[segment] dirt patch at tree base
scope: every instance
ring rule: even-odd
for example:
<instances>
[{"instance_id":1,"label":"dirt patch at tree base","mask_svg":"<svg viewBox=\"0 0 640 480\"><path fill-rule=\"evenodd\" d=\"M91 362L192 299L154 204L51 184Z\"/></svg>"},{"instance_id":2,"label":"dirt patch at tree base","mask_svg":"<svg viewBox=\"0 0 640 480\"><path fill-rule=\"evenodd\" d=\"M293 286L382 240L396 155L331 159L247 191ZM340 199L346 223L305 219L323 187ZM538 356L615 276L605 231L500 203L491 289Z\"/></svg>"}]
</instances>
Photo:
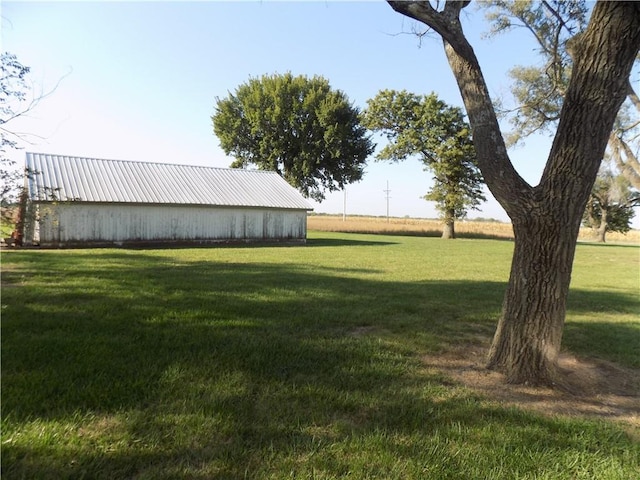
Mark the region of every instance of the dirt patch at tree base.
<instances>
[{"instance_id":1,"label":"dirt patch at tree base","mask_svg":"<svg viewBox=\"0 0 640 480\"><path fill-rule=\"evenodd\" d=\"M491 400L497 401L504 405L513 406L549 415L578 416L613 420L622 422L630 427L630 433L640 439L640 371L622 367L606 361L590 359L580 359L564 353L559 360L562 385L558 388L536 387L506 383L504 375L484 368L489 349L475 345L467 345L439 354L424 357L424 362L429 368L443 373L455 381Z\"/></svg>"}]
</instances>

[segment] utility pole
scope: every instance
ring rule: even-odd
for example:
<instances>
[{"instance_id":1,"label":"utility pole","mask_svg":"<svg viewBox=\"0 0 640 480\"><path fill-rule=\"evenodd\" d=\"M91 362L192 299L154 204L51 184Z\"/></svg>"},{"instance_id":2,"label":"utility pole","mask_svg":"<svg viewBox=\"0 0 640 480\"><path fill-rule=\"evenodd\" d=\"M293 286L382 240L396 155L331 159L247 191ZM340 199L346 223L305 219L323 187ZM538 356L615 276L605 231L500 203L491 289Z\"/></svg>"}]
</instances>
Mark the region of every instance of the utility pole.
<instances>
[{"instance_id":1,"label":"utility pole","mask_svg":"<svg viewBox=\"0 0 640 480\"><path fill-rule=\"evenodd\" d=\"M387 186L386 190L382 190L385 192L386 196L386 207L387 223L389 223L389 199L391 198L390 195L391 190L389 188L389 183L387 179Z\"/></svg>"},{"instance_id":2,"label":"utility pole","mask_svg":"<svg viewBox=\"0 0 640 480\"><path fill-rule=\"evenodd\" d=\"M347 199L347 195L346 186L343 190L344 195L343 202L343 222L347 221L346 220L346 209Z\"/></svg>"}]
</instances>

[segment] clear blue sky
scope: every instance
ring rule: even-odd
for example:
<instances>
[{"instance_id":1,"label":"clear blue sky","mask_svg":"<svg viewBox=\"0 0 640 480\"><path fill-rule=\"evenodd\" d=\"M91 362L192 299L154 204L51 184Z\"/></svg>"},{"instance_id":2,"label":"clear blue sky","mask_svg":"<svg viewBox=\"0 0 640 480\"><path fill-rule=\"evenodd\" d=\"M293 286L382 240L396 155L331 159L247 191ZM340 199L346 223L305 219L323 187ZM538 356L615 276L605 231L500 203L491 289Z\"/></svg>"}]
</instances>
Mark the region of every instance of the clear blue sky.
<instances>
[{"instance_id":1,"label":"clear blue sky","mask_svg":"<svg viewBox=\"0 0 640 480\"><path fill-rule=\"evenodd\" d=\"M43 100L27 118L21 119L14 129L35 134L24 149L38 152L103 158L228 167L232 161L221 149L210 124L216 97L224 97L251 76L288 72L326 77L334 88L342 89L360 109L381 89L404 89L421 94L435 92L450 105L463 105L443 52L441 41L434 36L419 39L410 33L416 24L393 11L385 2L84 2L2 2L2 50L16 54L23 64L31 67L35 91L49 91L62 78L55 92ZM371 157L363 180L347 188L347 214L386 215L386 184L390 189L389 209L392 216L436 217L433 204L422 199L432 181L417 160L396 164L378 163ZM490 39L481 39L488 28L482 12L471 6L466 14L465 25L493 95L507 95L509 82L505 72L514 65L535 63L534 44L523 32ZM551 141L546 138L532 138L525 147L512 151L512 159L520 174L531 183L538 183ZM320 204L314 203L316 212L343 213L344 194L337 191ZM469 215L507 219L506 214L492 198L478 211ZM23 151L15 157L23 163Z\"/></svg>"}]
</instances>

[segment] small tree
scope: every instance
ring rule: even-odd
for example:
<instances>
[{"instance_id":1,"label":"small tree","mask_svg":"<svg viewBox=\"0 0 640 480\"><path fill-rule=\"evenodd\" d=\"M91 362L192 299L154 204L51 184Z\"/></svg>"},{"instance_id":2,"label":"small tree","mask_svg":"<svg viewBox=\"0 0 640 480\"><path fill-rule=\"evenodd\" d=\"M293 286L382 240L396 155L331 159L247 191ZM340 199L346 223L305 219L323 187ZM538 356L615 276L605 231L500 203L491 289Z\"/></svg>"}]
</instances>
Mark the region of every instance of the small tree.
<instances>
[{"instance_id":1,"label":"small tree","mask_svg":"<svg viewBox=\"0 0 640 480\"><path fill-rule=\"evenodd\" d=\"M425 169L433 173L434 186L423 198L435 202L444 224L442 238L455 238L455 221L464 218L470 208L477 208L485 198L482 191L482 177L476 163L475 151L471 137L471 130L459 108L448 106L433 93L425 96L418 95L405 91L383 90L367 101L368 105L363 115L363 122L366 127L385 136L389 142L377 155L378 160L397 162L416 155L423 162Z\"/></svg>"},{"instance_id":2,"label":"small tree","mask_svg":"<svg viewBox=\"0 0 640 480\"><path fill-rule=\"evenodd\" d=\"M630 223L634 215L633 206L640 204L640 194L632 190L628 179L624 175L616 173L607 165L603 165L597 177L586 207L582 225L592 228L597 240L604 243L607 232L614 232L627 233L631 228Z\"/></svg>"},{"instance_id":3,"label":"small tree","mask_svg":"<svg viewBox=\"0 0 640 480\"><path fill-rule=\"evenodd\" d=\"M23 172L17 167L16 162L8 156L8 151L17 148L20 137L10 129L10 122L27 112L32 105L25 106L29 89L26 80L30 69L20 63L15 55L5 52L0 57L0 180L2 184L0 201L2 218L3 222L14 222L14 211L8 207L16 204L19 196Z\"/></svg>"},{"instance_id":4,"label":"small tree","mask_svg":"<svg viewBox=\"0 0 640 480\"><path fill-rule=\"evenodd\" d=\"M219 139L223 150L237 159L230 165L235 168L247 168L254 165L260 169L276 171L304 195L319 201L324 199L324 190L336 191L362 178L367 157L373 152L374 146L359 120L359 110L351 105L346 95L341 90L333 90L327 80L321 77L294 76L288 73L283 75L274 75L251 79L237 88L235 93L223 99L216 98L216 110L212 118L214 132Z\"/></svg>"},{"instance_id":5,"label":"small tree","mask_svg":"<svg viewBox=\"0 0 640 480\"><path fill-rule=\"evenodd\" d=\"M9 224L16 222L15 234L19 235L16 242L20 243L26 198L23 182L25 175L34 175L38 172L23 171L8 155L8 151L21 148L22 143L30 143L28 139L39 136L33 134L16 132L12 122L30 112L37 107L40 101L55 91L61 80L52 89L45 93L33 94L31 86L28 82L30 67L22 65L14 54L4 52L0 56L0 179L2 186L0 201L2 221ZM20 208L16 212L14 207L18 204Z\"/></svg>"}]
</instances>

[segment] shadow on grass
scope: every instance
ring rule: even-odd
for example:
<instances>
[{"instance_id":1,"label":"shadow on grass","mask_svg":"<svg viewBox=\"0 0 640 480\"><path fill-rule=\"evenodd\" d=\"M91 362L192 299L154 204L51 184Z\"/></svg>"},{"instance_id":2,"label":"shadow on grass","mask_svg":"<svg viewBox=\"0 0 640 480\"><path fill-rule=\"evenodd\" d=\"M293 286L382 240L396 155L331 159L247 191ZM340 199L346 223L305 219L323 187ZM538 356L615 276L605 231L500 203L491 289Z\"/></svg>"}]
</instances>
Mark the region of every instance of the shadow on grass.
<instances>
[{"instance_id":1,"label":"shadow on grass","mask_svg":"<svg viewBox=\"0 0 640 480\"><path fill-rule=\"evenodd\" d=\"M305 246L310 247L329 247L352 246L373 246L392 245L396 242L382 241L361 240L340 238L312 238L308 239Z\"/></svg>"},{"instance_id":2,"label":"shadow on grass","mask_svg":"<svg viewBox=\"0 0 640 480\"><path fill-rule=\"evenodd\" d=\"M212 242L197 244L186 242L181 244L175 243L163 243L140 245L126 245L121 248L128 250L155 250L159 249L170 250L199 248L204 249L232 248L236 249L241 248L254 249L280 247L285 248L298 247L302 248L307 247L323 247L360 246L372 246L391 245L395 242L350 239L340 238L308 238L304 241L286 241L288 240L276 241L263 240L257 241L236 241ZM107 245L112 248L118 248L113 245Z\"/></svg>"},{"instance_id":3,"label":"shadow on grass","mask_svg":"<svg viewBox=\"0 0 640 480\"><path fill-rule=\"evenodd\" d=\"M512 242L514 241L513 237L510 237L502 235L495 235L478 232L462 232L460 233L456 233L457 238L464 239L477 239L492 240L496 240Z\"/></svg>"},{"instance_id":4,"label":"shadow on grass","mask_svg":"<svg viewBox=\"0 0 640 480\"><path fill-rule=\"evenodd\" d=\"M86 409L109 411L146 402L151 378L159 379L170 365L205 362L223 370L238 370L264 380L272 376L278 380L296 372L320 381L340 382L340 369L369 363L369 352L347 346L360 344L350 332L365 325L392 335L429 330L428 347L445 341L452 332L465 337L465 317L486 318L499 304L503 284L487 282L390 283L339 276L355 272L351 267L309 271L305 266L203 262L183 264L157 263L159 259L136 253L114 253L99 253L101 261L108 260L114 268L88 268L91 254L48 256L38 264L38 276L55 278L57 261L65 264L64 278L56 277L62 288L15 289L3 299L9 306L3 314L2 349L3 371L3 410L15 417L46 417ZM358 383L351 381L343 387L351 388Z\"/></svg>"},{"instance_id":5,"label":"shadow on grass","mask_svg":"<svg viewBox=\"0 0 640 480\"><path fill-rule=\"evenodd\" d=\"M352 234L381 235L381 236L400 237L404 236L409 237L419 237L442 238L442 230L427 230L423 229L417 230L385 230L383 226L377 231L372 231L364 229L360 230L356 228L352 229L344 229L326 230L326 231L347 233ZM456 238L463 239L481 239L507 241L513 241L513 238L502 235L496 235L477 232L456 232Z\"/></svg>"},{"instance_id":6,"label":"shadow on grass","mask_svg":"<svg viewBox=\"0 0 640 480\"><path fill-rule=\"evenodd\" d=\"M638 323L634 325L628 324L619 324L613 325L605 321L599 322L566 322L563 337L563 346L575 353L582 356L594 357L618 363L634 368L640 368L640 354L630 358L627 352L637 350L640 343L640 327Z\"/></svg>"},{"instance_id":7,"label":"shadow on grass","mask_svg":"<svg viewBox=\"0 0 640 480\"><path fill-rule=\"evenodd\" d=\"M608 248L614 247L617 248L623 247L624 248L631 248L640 249L640 245L632 243L626 242L609 242L605 243L588 240L578 240L578 246L584 245L585 246Z\"/></svg>"},{"instance_id":8,"label":"shadow on grass","mask_svg":"<svg viewBox=\"0 0 640 480\"><path fill-rule=\"evenodd\" d=\"M216 249L232 248L237 249L254 249L280 247L284 248L299 247L331 247L354 246L370 246L393 245L397 242L334 238L308 238L304 241L289 241L285 240L279 241L260 240L252 241L251 240L199 242L195 241L173 242L135 242L119 244L109 243L91 245L83 244L72 244L61 247L19 247L12 250L33 251L42 251L71 250L80 251L90 249L116 249L128 251L171 250ZM371 235L378 235L376 232ZM388 234L394 235L394 232Z\"/></svg>"},{"instance_id":9,"label":"shadow on grass","mask_svg":"<svg viewBox=\"0 0 640 480\"><path fill-rule=\"evenodd\" d=\"M416 353L441 348L451 342L476 341L491 334L504 289L503 283L458 281L389 282L345 276L353 270L325 272L302 265L255 263L187 262L135 253L102 252L100 268L87 261L94 254L44 255L37 259L37 275L56 280L41 287L21 287L3 291L2 362L2 417L10 433L38 422L65 424L79 418L82 426L50 434L52 444L40 439L38 444L3 442L2 478L133 478L176 478L205 465L211 470L200 478L258 478L268 474L273 466L308 477L314 466L335 477L348 475L363 450L378 458L416 462L414 479L425 461L438 465L464 477L470 457L445 454L455 441L461 449L527 448L539 444L552 454L571 449L583 426L570 427L515 411L491 408L467 393L450 394L439 375L423 371ZM492 447L481 438L500 428L515 433ZM606 299L631 310L633 299L609 294ZM576 305L587 305L594 292L573 292ZM630 335L625 327L608 325L622 335ZM472 438L465 433L474 428L485 432ZM388 468L381 463L378 474Z\"/></svg>"}]
</instances>

